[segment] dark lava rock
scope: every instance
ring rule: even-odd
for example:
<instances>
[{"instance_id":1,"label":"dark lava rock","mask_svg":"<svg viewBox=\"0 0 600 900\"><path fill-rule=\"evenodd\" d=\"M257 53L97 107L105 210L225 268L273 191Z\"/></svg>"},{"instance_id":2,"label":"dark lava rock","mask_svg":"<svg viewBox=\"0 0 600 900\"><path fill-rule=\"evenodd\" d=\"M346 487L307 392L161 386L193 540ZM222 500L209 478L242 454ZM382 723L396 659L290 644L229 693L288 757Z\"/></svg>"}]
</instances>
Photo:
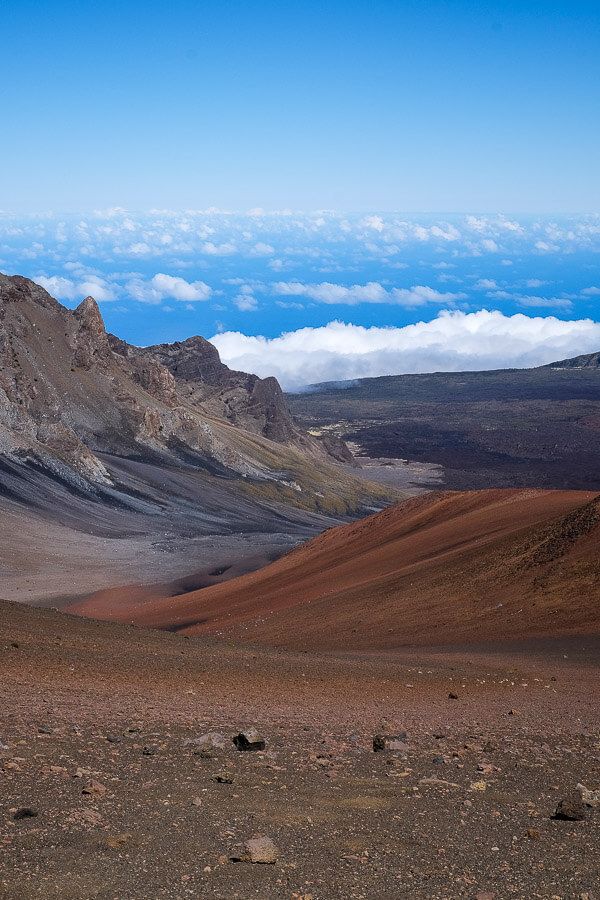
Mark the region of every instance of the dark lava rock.
<instances>
[{"instance_id":1,"label":"dark lava rock","mask_svg":"<svg viewBox=\"0 0 600 900\"><path fill-rule=\"evenodd\" d=\"M260 751L264 750L266 746L266 742L255 728L251 728L241 732L233 738L233 742L236 748L240 751Z\"/></svg>"},{"instance_id":2,"label":"dark lava rock","mask_svg":"<svg viewBox=\"0 0 600 900\"><path fill-rule=\"evenodd\" d=\"M149 745L145 745L141 753L145 756L150 756L154 755L158 752L158 748L154 746Z\"/></svg>"},{"instance_id":3,"label":"dark lava rock","mask_svg":"<svg viewBox=\"0 0 600 900\"><path fill-rule=\"evenodd\" d=\"M586 813L586 808L580 791L574 791L570 796L560 801L552 818L557 820L578 821L584 820Z\"/></svg>"},{"instance_id":4,"label":"dark lava rock","mask_svg":"<svg viewBox=\"0 0 600 900\"><path fill-rule=\"evenodd\" d=\"M38 810L34 808L28 807L23 807L16 810L12 818L17 821L29 818L34 818L38 816Z\"/></svg>"},{"instance_id":5,"label":"dark lava rock","mask_svg":"<svg viewBox=\"0 0 600 900\"><path fill-rule=\"evenodd\" d=\"M373 737L373 752L396 751L403 751L409 749L406 743L407 739L407 733L404 730L393 735L389 734L378 734Z\"/></svg>"},{"instance_id":6,"label":"dark lava rock","mask_svg":"<svg viewBox=\"0 0 600 900\"><path fill-rule=\"evenodd\" d=\"M458 700L459 698L457 694L453 692L449 692L448 697L448 699L454 700Z\"/></svg>"},{"instance_id":7,"label":"dark lava rock","mask_svg":"<svg viewBox=\"0 0 600 900\"><path fill-rule=\"evenodd\" d=\"M115 735L111 734L106 736L106 740L110 743L118 743L122 742L122 737L118 735Z\"/></svg>"}]
</instances>

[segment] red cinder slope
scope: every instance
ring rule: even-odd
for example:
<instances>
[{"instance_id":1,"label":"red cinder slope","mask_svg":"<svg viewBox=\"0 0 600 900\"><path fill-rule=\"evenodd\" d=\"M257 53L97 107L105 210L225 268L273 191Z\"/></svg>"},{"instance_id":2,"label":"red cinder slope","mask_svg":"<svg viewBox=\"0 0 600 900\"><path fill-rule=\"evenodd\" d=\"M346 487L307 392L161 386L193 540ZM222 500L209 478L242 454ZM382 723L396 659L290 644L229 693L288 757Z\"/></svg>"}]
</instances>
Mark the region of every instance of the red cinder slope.
<instances>
[{"instance_id":1,"label":"red cinder slope","mask_svg":"<svg viewBox=\"0 0 600 900\"><path fill-rule=\"evenodd\" d=\"M261 570L215 586L171 598L139 601L124 588L117 609L113 590L108 615L100 595L71 607L73 612L191 633L216 633L227 637L288 647L327 650L392 648L408 644L432 645L582 633L600 633L600 503L591 492L515 490L437 493L408 501L356 523L332 529Z\"/></svg>"}]
</instances>

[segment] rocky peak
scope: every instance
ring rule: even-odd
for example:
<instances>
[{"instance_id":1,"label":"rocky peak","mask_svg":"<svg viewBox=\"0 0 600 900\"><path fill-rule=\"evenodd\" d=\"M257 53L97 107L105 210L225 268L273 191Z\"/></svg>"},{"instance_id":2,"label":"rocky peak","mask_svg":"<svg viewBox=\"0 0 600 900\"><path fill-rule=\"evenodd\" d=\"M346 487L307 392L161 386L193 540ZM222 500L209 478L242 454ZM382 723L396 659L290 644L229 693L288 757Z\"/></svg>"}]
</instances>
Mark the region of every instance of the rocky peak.
<instances>
[{"instance_id":1,"label":"rocky peak","mask_svg":"<svg viewBox=\"0 0 600 900\"><path fill-rule=\"evenodd\" d=\"M204 338L197 335L183 341L166 344L161 344L148 347L146 351L168 368L175 377L182 380L201 381L206 384L219 386L226 383L230 371L227 366L222 363L217 348Z\"/></svg>"},{"instance_id":2,"label":"rocky peak","mask_svg":"<svg viewBox=\"0 0 600 900\"><path fill-rule=\"evenodd\" d=\"M77 307L74 311L74 315L79 321L82 327L99 335L106 335L105 325L98 305L95 299L91 296L87 296Z\"/></svg>"},{"instance_id":3,"label":"rocky peak","mask_svg":"<svg viewBox=\"0 0 600 900\"><path fill-rule=\"evenodd\" d=\"M263 379L257 378L251 390L250 402L248 411L251 415L255 413L265 421L262 430L266 437L279 442L285 442L293 440L297 435L281 388L277 379L271 376Z\"/></svg>"},{"instance_id":4,"label":"rocky peak","mask_svg":"<svg viewBox=\"0 0 600 900\"><path fill-rule=\"evenodd\" d=\"M110 352L110 348L104 322L98 305L93 297L88 296L78 305L73 314L79 326L74 338L74 361L76 366L83 368L90 368L96 359L104 357Z\"/></svg>"}]
</instances>

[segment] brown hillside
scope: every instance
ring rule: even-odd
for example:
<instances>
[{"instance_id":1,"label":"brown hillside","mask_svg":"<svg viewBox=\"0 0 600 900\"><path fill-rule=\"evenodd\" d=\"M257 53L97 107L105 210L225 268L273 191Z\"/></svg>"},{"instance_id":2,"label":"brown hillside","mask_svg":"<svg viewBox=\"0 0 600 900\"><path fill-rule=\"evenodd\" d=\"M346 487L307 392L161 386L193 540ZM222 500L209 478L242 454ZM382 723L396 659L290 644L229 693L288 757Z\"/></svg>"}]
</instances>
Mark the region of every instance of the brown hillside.
<instances>
[{"instance_id":1,"label":"brown hillside","mask_svg":"<svg viewBox=\"0 0 600 900\"><path fill-rule=\"evenodd\" d=\"M214 633L233 638L302 649L386 649L408 644L431 645L600 632L600 501L592 492L524 490L492 490L456 493L445 492L414 499L352 524L334 528L261 570L221 584L168 599L125 590L100 593L71 607L78 614L119 620L190 633Z\"/></svg>"}]
</instances>

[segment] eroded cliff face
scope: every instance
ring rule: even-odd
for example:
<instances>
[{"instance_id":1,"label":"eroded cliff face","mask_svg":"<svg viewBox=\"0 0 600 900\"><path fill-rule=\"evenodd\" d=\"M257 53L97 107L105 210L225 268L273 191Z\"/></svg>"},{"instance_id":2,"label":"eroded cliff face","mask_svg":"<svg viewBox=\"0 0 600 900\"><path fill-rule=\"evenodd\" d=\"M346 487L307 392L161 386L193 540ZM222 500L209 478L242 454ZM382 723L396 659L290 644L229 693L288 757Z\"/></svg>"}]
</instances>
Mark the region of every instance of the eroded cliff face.
<instances>
[{"instance_id":1,"label":"eroded cliff face","mask_svg":"<svg viewBox=\"0 0 600 900\"><path fill-rule=\"evenodd\" d=\"M187 402L201 407L207 414L221 418L231 423L280 443L304 444L307 438L294 424L288 409L280 386L275 378L262 379L254 375L232 370L221 362L217 349L202 337L195 336L181 342L156 345L137 351L160 361L172 374L177 382L181 397Z\"/></svg>"},{"instance_id":2,"label":"eroded cliff face","mask_svg":"<svg viewBox=\"0 0 600 900\"><path fill-rule=\"evenodd\" d=\"M239 477L277 485L284 493L284 499L296 503L302 491L321 498L320 482L329 482L333 496L340 491L339 473L327 469L329 458L323 446L294 426L278 381L234 371L221 363L217 349L203 338L139 349L107 333L96 301L88 296L73 312L60 304L38 285L24 278L0 276L0 454L24 464L38 466L84 489L86 484L112 485L111 473L98 454L140 459L146 456L204 466L228 477ZM324 470L312 486L314 465Z\"/></svg>"}]
</instances>

